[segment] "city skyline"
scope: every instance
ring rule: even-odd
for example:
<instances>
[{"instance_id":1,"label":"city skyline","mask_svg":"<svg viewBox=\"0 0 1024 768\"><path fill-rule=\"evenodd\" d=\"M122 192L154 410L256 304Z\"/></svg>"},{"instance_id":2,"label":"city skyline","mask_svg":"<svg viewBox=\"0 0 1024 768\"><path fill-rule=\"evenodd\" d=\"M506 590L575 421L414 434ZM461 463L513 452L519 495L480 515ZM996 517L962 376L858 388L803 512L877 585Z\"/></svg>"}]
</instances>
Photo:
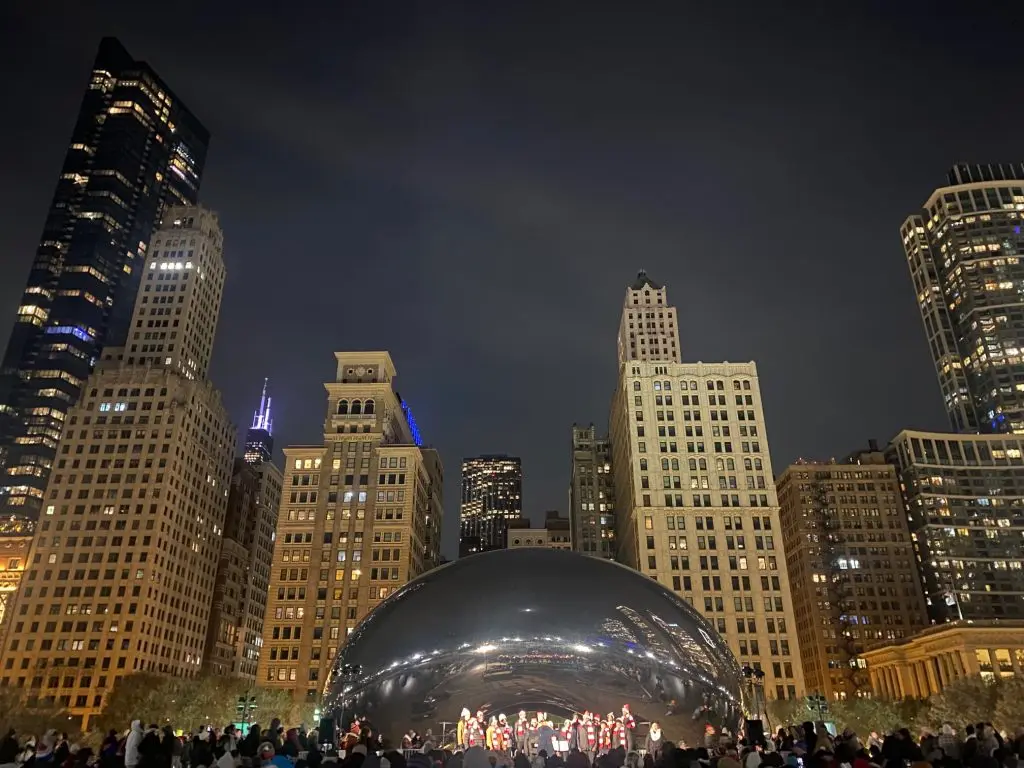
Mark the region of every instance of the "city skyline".
<instances>
[{"instance_id":1,"label":"city skyline","mask_svg":"<svg viewBox=\"0 0 1024 768\"><path fill-rule=\"evenodd\" d=\"M537 64L509 81L450 82L445 70L415 87L416 98L378 113L390 92L414 73L413 62L399 58L387 72L361 37L370 32L399 47L422 40L430 65L449 42L477 63L510 55L478 19L465 37L450 37L450 11L439 9L436 17L386 31L376 11L358 11L333 66L358 72L364 86L342 92L313 79L288 94L295 69L272 77L248 57L230 71L216 69L199 30L164 40L146 12L73 14L75 23L51 58L28 49L42 22L24 16L12 28L19 36L5 53L36 72L32 85L13 84L35 118L6 127L10 174L0 267L18 287L0 287L0 335L13 318L82 86L100 36L118 33L133 54L147 60L211 129L216 150L204 178L204 202L219 211L234 246L219 352L211 370L240 431L250 422L255 382L269 375L274 387L277 444L316 442L320 404L305 396L330 374L323 349L388 348L401 363L404 385L423 431L452 468L461 456L494 449L524 457L526 513L565 507L565 428L572 421L603 425L616 374L605 340L616 331L607 311L640 267L676 292L683 359L757 360L776 467L802 456L821 458L874 436L884 442L903 428L945 429L945 419L898 240L898 224L939 184L954 161L1016 161L1016 138L965 114L932 130L931 119L912 113L906 93L874 88L871 67L890 67L888 80L923 81L909 102L933 100L947 85L916 76L952 55L931 43L928 64L901 62L897 40L882 39L878 58L841 93L818 88L815 102L793 93L788 62L770 62L764 73L774 89L755 99L749 132L713 94L738 85L750 66L731 63L711 89L687 78L687 108L656 98L671 79L688 70L685 58L671 59L665 76L643 57L634 63L653 88L631 94L613 79L613 67L593 61L601 96L565 75L526 102L518 87L540 81ZM377 300L354 295L339 308L328 296L333 279L311 284L307 277L356 268L368 282L392 277L392 313L370 328L360 321ZM573 93L586 108L637 116L603 123L633 142L587 137L584 126L549 100L554 84ZM642 39L668 52L669 35L657 35L655 19L642 13L621 27L610 61L617 61ZM848 110L876 115L884 108L897 116L884 131L844 128L819 151L807 148ZM355 167L322 163L336 153L335 137L299 128L299 124L344 124L348 147L369 149ZM834 68L866 28L892 20L865 18L836 33ZM465 119L482 94L484 109L521 116L511 130ZM347 117L362 110L380 116L391 128L370 145L370 128ZM435 342L429 352L403 334L409 322L424 323ZM807 347L826 351L827 367L790 348L785 339L803 335ZM261 95L273 106L260 113L297 115L280 125L266 118L246 120ZM338 257L323 221L335 218L352 261ZM210 27L229 34L217 43L238 51L242 39L214 14ZM449 112L466 133L457 153L447 141ZM729 27L737 38L751 37L761 21L749 17ZM541 62L565 64L553 45L538 39ZM784 121L770 97L801 115L804 127ZM710 108L715 130L691 116L693 104ZM445 551L452 554L456 515L449 504ZM485 185L476 166L494 167L503 183ZM1004 74L978 85L982 96L999 93ZM835 323L844 343L828 347L824 324ZM529 10L503 10L510 18L513 29L529 19ZM609 32L607 19L581 20L590 32ZM403 113L422 116L415 133L405 133ZM496 313L509 317L499 324L463 321ZM592 268L581 276L572 265L586 251ZM448 499L457 498L457 472L448 471ZM300 319L287 311L297 298L310 314ZM696 19L690 33L700 36L715 24ZM263 324L257 345L247 344L257 317ZM944 26L955 21L931 17L913 24ZM807 50L812 29L792 31ZM508 190L500 196L476 194L486 185ZM557 151L536 134L542 126L555 140ZM480 252L492 253L486 271L476 263ZM494 408L502 401L530 403L530 407ZM271 269L283 252L291 269ZM857 210L857 227L841 224ZM554 328L550 344L534 340ZM730 127L718 139L719 118ZM745 225L728 225L738 211ZM464 371L452 387L448 373ZM460 301L437 300L455 291Z\"/></svg>"}]
</instances>

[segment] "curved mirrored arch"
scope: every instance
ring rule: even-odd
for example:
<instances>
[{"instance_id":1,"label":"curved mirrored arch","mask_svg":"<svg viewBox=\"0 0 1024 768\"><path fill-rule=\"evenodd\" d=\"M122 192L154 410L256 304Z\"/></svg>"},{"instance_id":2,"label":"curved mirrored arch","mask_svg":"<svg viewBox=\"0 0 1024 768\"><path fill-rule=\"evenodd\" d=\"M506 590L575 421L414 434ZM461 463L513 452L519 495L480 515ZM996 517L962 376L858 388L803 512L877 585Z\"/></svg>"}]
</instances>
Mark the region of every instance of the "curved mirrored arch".
<instances>
[{"instance_id":1,"label":"curved mirrored arch","mask_svg":"<svg viewBox=\"0 0 1024 768\"><path fill-rule=\"evenodd\" d=\"M618 715L627 703L644 733L648 722L658 721L669 739L699 745L707 723L735 731L742 716L743 677L737 662L721 637L692 607L658 583L622 565L565 551L526 547L472 555L424 574L388 598L358 626L337 658L325 691L324 711L346 721L355 713L367 716L381 732L393 738L412 728L439 734L444 722L455 723L462 709L483 710L486 716L541 710L565 717L576 711Z\"/></svg>"}]
</instances>

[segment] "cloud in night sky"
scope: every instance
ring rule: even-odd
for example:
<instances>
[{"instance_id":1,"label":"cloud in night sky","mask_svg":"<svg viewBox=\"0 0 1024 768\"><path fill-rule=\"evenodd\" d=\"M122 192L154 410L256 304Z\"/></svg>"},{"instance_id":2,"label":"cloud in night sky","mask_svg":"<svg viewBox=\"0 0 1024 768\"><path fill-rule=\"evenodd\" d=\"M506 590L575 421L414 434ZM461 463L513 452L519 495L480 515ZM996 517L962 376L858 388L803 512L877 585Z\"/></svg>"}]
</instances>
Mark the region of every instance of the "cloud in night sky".
<instances>
[{"instance_id":1,"label":"cloud in night sky","mask_svg":"<svg viewBox=\"0 0 1024 768\"><path fill-rule=\"evenodd\" d=\"M5 331L14 316L99 37L116 34L134 56L146 59L213 133L201 199L221 214L229 273L211 374L239 426L248 423L264 375L272 379L278 445L319 442L334 350L388 348L424 435L441 450L446 470L446 553L455 552L460 458L499 451L523 456L525 509L537 519L545 509L567 510L572 422L605 424L615 377L615 337L624 289L641 267L667 286L678 311L684 360L758 361L775 471L799 456L837 456L906 427L944 428L941 403L898 237L898 225L940 184L953 162L1022 161L1019 46L1013 12L922 2L875 4L863 9L817 4L789 9L746 3L690 8L681 3L553 5L549 3L200 3L187 0L169 8L117 1L96 9L39 1L6 9L0 51L11 114L0 127L0 305Z\"/></svg>"}]
</instances>

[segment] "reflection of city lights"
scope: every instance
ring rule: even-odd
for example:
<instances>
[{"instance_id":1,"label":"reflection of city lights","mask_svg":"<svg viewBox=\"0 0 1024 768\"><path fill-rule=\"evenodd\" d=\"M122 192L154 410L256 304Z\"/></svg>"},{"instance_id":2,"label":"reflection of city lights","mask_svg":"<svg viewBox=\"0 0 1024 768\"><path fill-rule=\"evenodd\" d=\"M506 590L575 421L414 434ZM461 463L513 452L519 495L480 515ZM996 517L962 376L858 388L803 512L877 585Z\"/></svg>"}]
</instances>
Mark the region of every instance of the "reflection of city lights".
<instances>
[{"instance_id":1,"label":"reflection of city lights","mask_svg":"<svg viewBox=\"0 0 1024 768\"><path fill-rule=\"evenodd\" d=\"M497 646L489 644L484 644L486 645L482 645L475 649L475 653L487 653L496 650Z\"/></svg>"},{"instance_id":2,"label":"reflection of city lights","mask_svg":"<svg viewBox=\"0 0 1024 768\"><path fill-rule=\"evenodd\" d=\"M592 649L588 646L583 644L578 644L573 646L573 649L581 653L590 653Z\"/></svg>"}]
</instances>

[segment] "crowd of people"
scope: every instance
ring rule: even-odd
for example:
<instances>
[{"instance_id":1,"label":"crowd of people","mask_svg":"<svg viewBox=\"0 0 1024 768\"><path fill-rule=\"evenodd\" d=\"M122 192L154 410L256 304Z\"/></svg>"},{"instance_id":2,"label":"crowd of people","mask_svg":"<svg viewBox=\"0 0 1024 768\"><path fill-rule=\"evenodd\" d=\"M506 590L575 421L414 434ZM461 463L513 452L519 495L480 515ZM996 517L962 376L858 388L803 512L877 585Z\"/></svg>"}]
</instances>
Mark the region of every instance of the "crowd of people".
<instances>
[{"instance_id":1,"label":"crowd of people","mask_svg":"<svg viewBox=\"0 0 1024 768\"><path fill-rule=\"evenodd\" d=\"M863 738L852 732L831 733L822 722L781 728L773 735L733 734L707 726L701 744L672 743L656 723L649 723L644 739L632 738L638 722L624 706L622 715L600 721L622 723L603 729L589 713L574 716L555 729L545 712L529 719L523 715L513 726L501 715L488 720L480 733L481 713L465 715L454 734L455 744L436 745L429 731L422 736L407 732L397 750L364 718L357 719L337 744L329 745L325 759L318 732L283 728L276 718L266 730L254 723L244 735L230 725L221 730L205 727L187 735L176 734L170 726L144 725L136 719L124 733L109 732L97 751L71 743L67 735L51 729L37 739L10 731L0 742L0 768L320 768L325 761L337 762L337 768L1024 768L1024 726L1010 736L983 722L960 731L947 724L936 732L922 732L917 739L906 728L881 736L874 732Z\"/></svg>"},{"instance_id":2,"label":"crowd of people","mask_svg":"<svg viewBox=\"0 0 1024 768\"><path fill-rule=\"evenodd\" d=\"M19 735L12 728L0 742L0 768L241 768L245 766L268 768L320 768L323 758L316 731L293 728L285 730L276 718L266 730L255 724L249 726L244 736L231 724L220 730L205 726L190 734L178 734L172 726L144 725L142 720L134 720L124 732L110 731L103 739L98 751L72 742L66 734L50 729L37 739L34 735Z\"/></svg>"},{"instance_id":3,"label":"crowd of people","mask_svg":"<svg viewBox=\"0 0 1024 768\"><path fill-rule=\"evenodd\" d=\"M667 739L655 722L650 724L646 738L622 741L606 749L588 750L583 740L569 744L567 750L559 749L567 739L560 738L542 712L537 715L537 738L516 742L516 728L504 732L500 716L486 725L493 728L490 749L485 728L482 743L469 744L466 725L456 731L454 748L438 749L424 739L422 749L413 747L413 733L403 740L406 751L376 751L380 741L356 741L341 758L340 768L1024 768L1024 728L1012 735L1002 734L990 724L978 724L959 731L947 724L937 732L923 732L915 739L908 729L898 729L884 736L872 732L863 739L851 731L832 734L824 723L810 723L780 729L773 735L731 733L708 725L700 744L675 743ZM542 727L553 731L550 744L540 736ZM479 713L462 719L467 723L474 718L480 721ZM524 720L528 728L534 717ZM502 732L496 740L493 733Z\"/></svg>"}]
</instances>

